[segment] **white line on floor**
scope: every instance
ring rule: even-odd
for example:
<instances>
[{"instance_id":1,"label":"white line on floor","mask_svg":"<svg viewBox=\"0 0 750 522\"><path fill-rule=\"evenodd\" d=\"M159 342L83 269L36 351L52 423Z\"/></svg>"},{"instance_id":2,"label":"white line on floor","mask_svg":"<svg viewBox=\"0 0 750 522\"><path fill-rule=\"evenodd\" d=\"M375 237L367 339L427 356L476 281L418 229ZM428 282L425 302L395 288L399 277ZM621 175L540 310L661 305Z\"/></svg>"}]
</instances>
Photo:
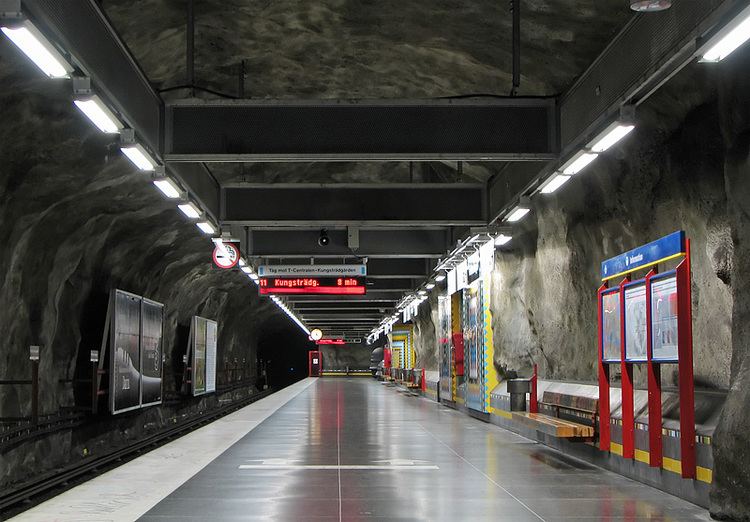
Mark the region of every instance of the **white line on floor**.
<instances>
[{"instance_id":1,"label":"white line on floor","mask_svg":"<svg viewBox=\"0 0 750 522\"><path fill-rule=\"evenodd\" d=\"M248 470L436 470L440 468L436 465L312 465L296 464L280 465L253 464L249 465L239 465L237 469Z\"/></svg>"}]
</instances>

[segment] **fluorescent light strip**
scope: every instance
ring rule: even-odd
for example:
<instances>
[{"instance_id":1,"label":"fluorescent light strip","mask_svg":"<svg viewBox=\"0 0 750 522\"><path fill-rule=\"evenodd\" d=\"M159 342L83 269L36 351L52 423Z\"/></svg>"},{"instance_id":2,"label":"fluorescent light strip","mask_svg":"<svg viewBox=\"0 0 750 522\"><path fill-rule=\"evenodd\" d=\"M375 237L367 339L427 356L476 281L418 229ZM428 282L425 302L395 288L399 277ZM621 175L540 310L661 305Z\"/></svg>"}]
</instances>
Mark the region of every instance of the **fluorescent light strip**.
<instances>
[{"instance_id":1,"label":"fluorescent light strip","mask_svg":"<svg viewBox=\"0 0 750 522\"><path fill-rule=\"evenodd\" d=\"M134 144L121 147L121 150L135 166L141 170L148 171L153 171L155 167L155 161L150 156L143 146L139 144Z\"/></svg>"},{"instance_id":2,"label":"fluorescent light strip","mask_svg":"<svg viewBox=\"0 0 750 522\"><path fill-rule=\"evenodd\" d=\"M562 173L568 175L574 175L580 172L598 157L597 154L584 151L580 151L563 166Z\"/></svg>"},{"instance_id":3,"label":"fluorescent light strip","mask_svg":"<svg viewBox=\"0 0 750 522\"><path fill-rule=\"evenodd\" d=\"M494 241L496 246L502 246L510 242L512 238L512 236L508 236L503 234L501 234L496 237Z\"/></svg>"},{"instance_id":4,"label":"fluorescent light strip","mask_svg":"<svg viewBox=\"0 0 750 522\"><path fill-rule=\"evenodd\" d=\"M553 193L561 187L568 181L570 180L571 176L556 173L549 178L541 188L540 192L544 194L549 194Z\"/></svg>"},{"instance_id":5,"label":"fluorescent light strip","mask_svg":"<svg viewBox=\"0 0 750 522\"><path fill-rule=\"evenodd\" d=\"M717 62L724 59L743 44L750 39L750 7L742 11L735 20L741 20L735 27L722 36L718 36L713 39L717 39L716 43L711 46L703 55L701 61L708 62Z\"/></svg>"},{"instance_id":6,"label":"fluorescent light strip","mask_svg":"<svg viewBox=\"0 0 750 522\"><path fill-rule=\"evenodd\" d=\"M440 282L444 281L446 279L446 275L444 274L440 274L435 277L435 281Z\"/></svg>"},{"instance_id":7,"label":"fluorescent light strip","mask_svg":"<svg viewBox=\"0 0 750 522\"><path fill-rule=\"evenodd\" d=\"M33 61L42 72L51 78L67 78L73 70L71 66L56 49L31 22L25 19L20 26L14 27L4 26L0 29L27 57Z\"/></svg>"},{"instance_id":8,"label":"fluorescent light strip","mask_svg":"<svg viewBox=\"0 0 750 522\"><path fill-rule=\"evenodd\" d=\"M216 231L212 224L209 222L200 222L196 224L197 227L206 234L211 235L215 233Z\"/></svg>"},{"instance_id":9,"label":"fluorescent light strip","mask_svg":"<svg viewBox=\"0 0 750 522\"><path fill-rule=\"evenodd\" d=\"M98 96L94 95L86 99L77 99L73 102L78 108L101 132L111 134L117 133L124 128L123 124L119 121L112 111L108 108Z\"/></svg>"},{"instance_id":10,"label":"fluorescent light strip","mask_svg":"<svg viewBox=\"0 0 750 522\"><path fill-rule=\"evenodd\" d=\"M246 266L241 266L241 271L247 274L252 274L253 272L253 271L250 267Z\"/></svg>"},{"instance_id":11,"label":"fluorescent light strip","mask_svg":"<svg viewBox=\"0 0 750 522\"><path fill-rule=\"evenodd\" d=\"M169 178L155 179L153 183L167 198L172 199L176 199L180 197L180 191L175 182Z\"/></svg>"},{"instance_id":12,"label":"fluorescent light strip","mask_svg":"<svg viewBox=\"0 0 750 522\"><path fill-rule=\"evenodd\" d=\"M590 147L593 153L600 153L606 151L630 133L635 127L634 125L617 124L610 130L609 130Z\"/></svg>"},{"instance_id":13,"label":"fluorescent light strip","mask_svg":"<svg viewBox=\"0 0 750 522\"><path fill-rule=\"evenodd\" d=\"M520 207L516 207L505 219L506 221L511 222L517 222L524 218L530 211L530 208Z\"/></svg>"},{"instance_id":14,"label":"fluorescent light strip","mask_svg":"<svg viewBox=\"0 0 750 522\"><path fill-rule=\"evenodd\" d=\"M186 203L178 205L178 209L187 217L191 219L196 219L200 217L200 212L194 204L190 203Z\"/></svg>"}]
</instances>

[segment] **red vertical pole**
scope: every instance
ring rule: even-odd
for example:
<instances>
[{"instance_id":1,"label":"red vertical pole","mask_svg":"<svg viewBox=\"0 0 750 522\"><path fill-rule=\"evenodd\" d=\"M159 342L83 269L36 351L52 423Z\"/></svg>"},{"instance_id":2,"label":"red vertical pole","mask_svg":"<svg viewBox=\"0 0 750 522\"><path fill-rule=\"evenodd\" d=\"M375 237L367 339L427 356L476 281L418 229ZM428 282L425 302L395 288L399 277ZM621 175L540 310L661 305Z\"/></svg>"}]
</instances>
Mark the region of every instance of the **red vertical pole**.
<instances>
[{"instance_id":1,"label":"red vertical pole","mask_svg":"<svg viewBox=\"0 0 750 522\"><path fill-rule=\"evenodd\" d=\"M653 330L652 289L651 279L656 273L653 269L646 277L646 311L648 378L648 407L649 429L649 467L661 468L663 455L662 446L662 397L660 364L653 361Z\"/></svg>"},{"instance_id":2,"label":"red vertical pole","mask_svg":"<svg viewBox=\"0 0 750 522\"><path fill-rule=\"evenodd\" d=\"M315 353L311 351L309 352L308 353L308 377L312 377L312 365L313 353Z\"/></svg>"},{"instance_id":3,"label":"red vertical pole","mask_svg":"<svg viewBox=\"0 0 750 522\"><path fill-rule=\"evenodd\" d=\"M427 388L426 384L426 373L424 367L421 371L421 391L426 392Z\"/></svg>"},{"instance_id":4,"label":"red vertical pole","mask_svg":"<svg viewBox=\"0 0 750 522\"><path fill-rule=\"evenodd\" d=\"M599 449L603 451L610 451L610 391L609 366L604 363L603 340L602 294L608 287L606 282L598 289L598 309L597 313L598 321L598 365L599 369L598 373L599 381Z\"/></svg>"},{"instance_id":5,"label":"red vertical pole","mask_svg":"<svg viewBox=\"0 0 750 522\"><path fill-rule=\"evenodd\" d=\"M531 392L529 408L530 413L538 413L538 386L537 388L538 380L538 368L537 364L534 364L533 369L533 374L531 378Z\"/></svg>"},{"instance_id":6,"label":"red vertical pole","mask_svg":"<svg viewBox=\"0 0 750 522\"><path fill-rule=\"evenodd\" d=\"M621 320L620 324L621 334L621 401L622 423L622 434L623 458L630 459L634 458L634 415L633 392L633 364L626 362L625 323L625 285L631 280L627 276L620 284L620 306Z\"/></svg>"},{"instance_id":7,"label":"red vertical pole","mask_svg":"<svg viewBox=\"0 0 750 522\"><path fill-rule=\"evenodd\" d=\"M681 458L682 478L695 478L696 474L695 441L695 417L693 365L692 328L691 266L690 261L690 241L686 239L686 257L677 268L678 312L678 371L680 410Z\"/></svg>"}]
</instances>

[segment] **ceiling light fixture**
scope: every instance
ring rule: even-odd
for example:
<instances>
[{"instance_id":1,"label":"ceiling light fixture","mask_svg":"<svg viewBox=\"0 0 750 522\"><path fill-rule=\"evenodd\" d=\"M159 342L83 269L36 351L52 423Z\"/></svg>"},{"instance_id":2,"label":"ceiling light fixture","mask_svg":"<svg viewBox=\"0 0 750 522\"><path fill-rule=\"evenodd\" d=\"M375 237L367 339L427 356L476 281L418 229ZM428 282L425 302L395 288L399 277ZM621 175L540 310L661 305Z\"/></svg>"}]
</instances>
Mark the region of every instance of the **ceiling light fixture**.
<instances>
[{"instance_id":1,"label":"ceiling light fixture","mask_svg":"<svg viewBox=\"0 0 750 522\"><path fill-rule=\"evenodd\" d=\"M42 34L29 20L17 20L10 24L4 21L0 29L44 74L51 78L67 78L74 69L56 48Z\"/></svg>"},{"instance_id":2,"label":"ceiling light fixture","mask_svg":"<svg viewBox=\"0 0 750 522\"><path fill-rule=\"evenodd\" d=\"M198 222L196 225L201 231L205 233L205 234L212 235L216 232L216 230L213 225L209 222L207 221L203 221L205 222Z\"/></svg>"},{"instance_id":3,"label":"ceiling light fixture","mask_svg":"<svg viewBox=\"0 0 750 522\"><path fill-rule=\"evenodd\" d=\"M590 148L593 153L601 153L606 151L617 143L631 132L635 127L635 125L623 123L618 121L613 123L605 129L605 131L595 138Z\"/></svg>"},{"instance_id":4,"label":"ceiling light fixture","mask_svg":"<svg viewBox=\"0 0 750 522\"><path fill-rule=\"evenodd\" d=\"M145 171L153 171L156 165L156 163L151 157L144 147L139 144L133 144L121 147L121 150L132 163L139 169Z\"/></svg>"},{"instance_id":5,"label":"ceiling light fixture","mask_svg":"<svg viewBox=\"0 0 750 522\"><path fill-rule=\"evenodd\" d=\"M496 246L502 246L507 244L512 240L512 236L507 235L503 234L499 234L495 239L494 242Z\"/></svg>"},{"instance_id":6,"label":"ceiling light fixture","mask_svg":"<svg viewBox=\"0 0 750 522\"><path fill-rule=\"evenodd\" d=\"M510 222L517 222L524 218L530 211L531 207L529 199L526 197L522 197L519 201L518 205L512 209L508 215L504 219L505 221Z\"/></svg>"},{"instance_id":7,"label":"ceiling light fixture","mask_svg":"<svg viewBox=\"0 0 750 522\"><path fill-rule=\"evenodd\" d=\"M630 0L630 6L633 11L650 13L662 11L669 9L672 4L672 0Z\"/></svg>"},{"instance_id":8,"label":"ceiling light fixture","mask_svg":"<svg viewBox=\"0 0 750 522\"><path fill-rule=\"evenodd\" d=\"M114 114L97 95L91 95L86 98L80 98L73 101L75 105L101 132L111 134L118 133L125 127Z\"/></svg>"},{"instance_id":9,"label":"ceiling light fixture","mask_svg":"<svg viewBox=\"0 0 750 522\"><path fill-rule=\"evenodd\" d=\"M585 168L598 157L598 154L589 151L585 149L580 151L570 158L561 168L562 173L566 175L575 175Z\"/></svg>"},{"instance_id":10,"label":"ceiling light fixture","mask_svg":"<svg viewBox=\"0 0 750 522\"><path fill-rule=\"evenodd\" d=\"M700 59L701 62L718 62L724 59L750 39L750 5L739 13L736 17L710 38L703 48L707 48Z\"/></svg>"},{"instance_id":11,"label":"ceiling light fixture","mask_svg":"<svg viewBox=\"0 0 750 522\"><path fill-rule=\"evenodd\" d=\"M568 181L571 179L571 176L566 175L555 172L552 176L551 175L540 188L540 192L543 194L552 194L561 187Z\"/></svg>"},{"instance_id":12,"label":"ceiling light fixture","mask_svg":"<svg viewBox=\"0 0 750 522\"><path fill-rule=\"evenodd\" d=\"M170 199L176 199L180 197L181 193L178 186L176 184L172 179L165 177L163 178L153 179L153 184L161 191L164 196Z\"/></svg>"},{"instance_id":13,"label":"ceiling light fixture","mask_svg":"<svg viewBox=\"0 0 750 522\"><path fill-rule=\"evenodd\" d=\"M188 202L188 203L179 204L178 209L187 217L191 219L198 219L200 216L200 210L192 203Z\"/></svg>"},{"instance_id":14,"label":"ceiling light fixture","mask_svg":"<svg viewBox=\"0 0 750 522\"><path fill-rule=\"evenodd\" d=\"M435 281L440 282L444 281L446 279L446 275L442 273L440 274L439 274L435 277Z\"/></svg>"}]
</instances>

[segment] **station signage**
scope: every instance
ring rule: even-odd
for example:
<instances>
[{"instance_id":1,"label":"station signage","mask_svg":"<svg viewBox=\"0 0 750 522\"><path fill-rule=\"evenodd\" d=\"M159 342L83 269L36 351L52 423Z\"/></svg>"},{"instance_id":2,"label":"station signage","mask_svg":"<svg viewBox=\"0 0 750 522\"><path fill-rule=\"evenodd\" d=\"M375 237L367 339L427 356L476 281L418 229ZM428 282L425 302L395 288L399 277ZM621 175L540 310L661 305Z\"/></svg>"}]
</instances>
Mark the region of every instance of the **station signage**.
<instances>
[{"instance_id":1,"label":"station signage","mask_svg":"<svg viewBox=\"0 0 750 522\"><path fill-rule=\"evenodd\" d=\"M290 277L262 276L258 282L260 295L366 295L366 282L364 277L314 277L308 276Z\"/></svg>"},{"instance_id":2,"label":"station signage","mask_svg":"<svg viewBox=\"0 0 750 522\"><path fill-rule=\"evenodd\" d=\"M332 277L353 277L351 278L363 277L367 275L366 264L355 264L353 265L263 265L258 267L258 275L261 277L271 277L294 278L301 276Z\"/></svg>"},{"instance_id":3,"label":"station signage","mask_svg":"<svg viewBox=\"0 0 750 522\"><path fill-rule=\"evenodd\" d=\"M343 345L347 342L343 339L321 339L317 341L316 342L317 345Z\"/></svg>"},{"instance_id":4,"label":"station signage","mask_svg":"<svg viewBox=\"0 0 750 522\"><path fill-rule=\"evenodd\" d=\"M678 231L669 235L602 262L601 267L601 273L602 281L623 276L631 272L652 266L684 255L686 251L684 231Z\"/></svg>"}]
</instances>

